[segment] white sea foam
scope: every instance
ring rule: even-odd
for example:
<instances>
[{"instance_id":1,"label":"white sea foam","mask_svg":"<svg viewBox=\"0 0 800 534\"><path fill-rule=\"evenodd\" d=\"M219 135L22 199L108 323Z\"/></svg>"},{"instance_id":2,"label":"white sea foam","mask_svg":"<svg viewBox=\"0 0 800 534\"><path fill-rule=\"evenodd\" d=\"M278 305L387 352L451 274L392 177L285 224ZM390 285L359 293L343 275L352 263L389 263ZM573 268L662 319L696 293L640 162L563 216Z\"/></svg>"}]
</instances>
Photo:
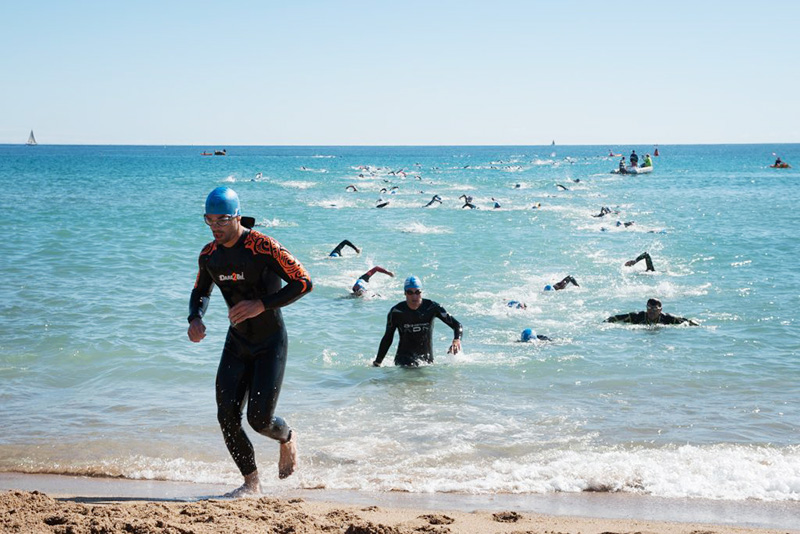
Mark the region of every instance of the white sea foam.
<instances>
[{"instance_id":1,"label":"white sea foam","mask_svg":"<svg viewBox=\"0 0 800 534\"><path fill-rule=\"evenodd\" d=\"M304 181L288 181L278 182L282 187L298 189L302 190L311 188L316 186L317 184L316 182Z\"/></svg>"},{"instance_id":2,"label":"white sea foam","mask_svg":"<svg viewBox=\"0 0 800 534\"><path fill-rule=\"evenodd\" d=\"M402 226L401 231L405 233L428 234L441 234L452 233L452 230L444 227L428 226L418 222L413 222Z\"/></svg>"}]
</instances>

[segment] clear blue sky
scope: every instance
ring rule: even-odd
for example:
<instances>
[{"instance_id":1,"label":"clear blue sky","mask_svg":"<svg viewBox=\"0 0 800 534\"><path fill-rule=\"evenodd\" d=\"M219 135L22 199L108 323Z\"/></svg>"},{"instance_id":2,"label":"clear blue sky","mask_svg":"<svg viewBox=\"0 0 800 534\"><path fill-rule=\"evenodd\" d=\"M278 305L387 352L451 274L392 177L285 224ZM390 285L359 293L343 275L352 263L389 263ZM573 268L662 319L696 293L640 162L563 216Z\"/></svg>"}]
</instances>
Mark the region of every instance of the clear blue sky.
<instances>
[{"instance_id":1,"label":"clear blue sky","mask_svg":"<svg viewBox=\"0 0 800 534\"><path fill-rule=\"evenodd\" d=\"M685 1L640 2L514 1L286 1L282 2L42 1L5 3L0 11L0 143L23 143L32 128L41 144L351 145L512 144L627 144L800 142L800 1L729 2Z\"/></svg>"}]
</instances>

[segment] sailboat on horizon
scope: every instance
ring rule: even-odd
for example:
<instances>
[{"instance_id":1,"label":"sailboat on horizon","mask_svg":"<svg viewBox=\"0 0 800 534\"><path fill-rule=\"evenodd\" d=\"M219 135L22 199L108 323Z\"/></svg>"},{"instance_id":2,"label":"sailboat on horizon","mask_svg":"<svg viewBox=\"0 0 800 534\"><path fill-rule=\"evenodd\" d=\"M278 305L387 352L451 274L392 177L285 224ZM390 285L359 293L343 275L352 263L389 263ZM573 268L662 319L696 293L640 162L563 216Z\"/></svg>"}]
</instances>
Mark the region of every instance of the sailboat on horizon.
<instances>
[{"instance_id":1,"label":"sailboat on horizon","mask_svg":"<svg viewBox=\"0 0 800 534\"><path fill-rule=\"evenodd\" d=\"M34 146L38 144L34 136L33 130L31 130L26 144L30 146Z\"/></svg>"}]
</instances>

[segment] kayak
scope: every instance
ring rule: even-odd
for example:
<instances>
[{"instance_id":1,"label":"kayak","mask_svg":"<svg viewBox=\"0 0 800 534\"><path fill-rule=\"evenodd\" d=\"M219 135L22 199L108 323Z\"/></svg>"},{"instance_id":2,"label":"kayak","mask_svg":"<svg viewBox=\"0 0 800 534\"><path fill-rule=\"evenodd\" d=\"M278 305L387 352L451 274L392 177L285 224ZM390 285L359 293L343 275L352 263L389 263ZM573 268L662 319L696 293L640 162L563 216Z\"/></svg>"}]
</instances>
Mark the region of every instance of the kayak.
<instances>
[{"instance_id":1,"label":"kayak","mask_svg":"<svg viewBox=\"0 0 800 534\"><path fill-rule=\"evenodd\" d=\"M787 163L783 162L783 163L776 165L775 164L771 165L770 164L770 168L791 168L791 166Z\"/></svg>"}]
</instances>

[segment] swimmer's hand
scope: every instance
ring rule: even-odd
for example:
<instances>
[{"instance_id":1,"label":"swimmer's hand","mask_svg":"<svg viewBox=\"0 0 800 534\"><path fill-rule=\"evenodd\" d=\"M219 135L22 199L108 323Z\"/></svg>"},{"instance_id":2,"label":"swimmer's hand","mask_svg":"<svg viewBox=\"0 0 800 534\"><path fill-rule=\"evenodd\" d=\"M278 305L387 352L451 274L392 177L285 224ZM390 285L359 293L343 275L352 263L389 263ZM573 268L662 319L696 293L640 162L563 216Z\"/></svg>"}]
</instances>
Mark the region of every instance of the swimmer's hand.
<instances>
[{"instance_id":1,"label":"swimmer's hand","mask_svg":"<svg viewBox=\"0 0 800 534\"><path fill-rule=\"evenodd\" d=\"M626 261L624 265L629 267L634 265L637 262L634 260L628 260L630 261Z\"/></svg>"},{"instance_id":2,"label":"swimmer's hand","mask_svg":"<svg viewBox=\"0 0 800 534\"><path fill-rule=\"evenodd\" d=\"M205 330L206 332L206 328L201 318L197 317L192 320L189 326L188 331L188 336L191 341L196 343L199 342L206 337Z\"/></svg>"},{"instance_id":3,"label":"swimmer's hand","mask_svg":"<svg viewBox=\"0 0 800 534\"><path fill-rule=\"evenodd\" d=\"M461 346L460 339L454 339L452 343L447 352L448 354L452 354L454 355L458 354L461 350Z\"/></svg>"},{"instance_id":4,"label":"swimmer's hand","mask_svg":"<svg viewBox=\"0 0 800 534\"><path fill-rule=\"evenodd\" d=\"M372 362L372 365L375 367L380 367L381 365L381 363L376 360Z\"/></svg>"},{"instance_id":5,"label":"swimmer's hand","mask_svg":"<svg viewBox=\"0 0 800 534\"><path fill-rule=\"evenodd\" d=\"M235 325L249 319L257 316L265 311L264 305L261 300L243 300L229 309L229 319L232 325Z\"/></svg>"}]
</instances>

